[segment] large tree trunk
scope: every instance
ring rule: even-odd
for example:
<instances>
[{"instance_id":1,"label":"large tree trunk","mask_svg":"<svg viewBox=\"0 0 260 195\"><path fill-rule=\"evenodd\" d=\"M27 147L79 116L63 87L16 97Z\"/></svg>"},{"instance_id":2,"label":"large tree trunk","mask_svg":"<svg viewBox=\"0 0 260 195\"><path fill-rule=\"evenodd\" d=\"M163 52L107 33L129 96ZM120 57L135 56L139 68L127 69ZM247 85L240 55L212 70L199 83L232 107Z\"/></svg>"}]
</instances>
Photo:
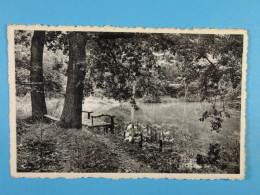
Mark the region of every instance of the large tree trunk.
<instances>
[{"instance_id":1,"label":"large tree trunk","mask_svg":"<svg viewBox=\"0 0 260 195\"><path fill-rule=\"evenodd\" d=\"M187 100L188 94L188 84L187 83L183 84L186 86L184 86L185 90L185 102Z\"/></svg>"},{"instance_id":2,"label":"large tree trunk","mask_svg":"<svg viewBox=\"0 0 260 195\"><path fill-rule=\"evenodd\" d=\"M133 128L134 128L135 118L135 107L134 106L136 105L132 104L131 107L131 123ZM136 86L134 85L136 85L134 81L132 88L133 92L132 90L132 99L135 103L135 96Z\"/></svg>"},{"instance_id":3,"label":"large tree trunk","mask_svg":"<svg viewBox=\"0 0 260 195\"><path fill-rule=\"evenodd\" d=\"M83 96L84 82L86 71L85 72L86 66L86 54L85 50L86 42L86 38L85 33L81 32L71 32L69 36L69 62L67 74L68 74L67 83L66 93L64 107L61 118L60 122L60 126L66 128L82 128L82 104Z\"/></svg>"},{"instance_id":4,"label":"large tree trunk","mask_svg":"<svg viewBox=\"0 0 260 195\"><path fill-rule=\"evenodd\" d=\"M32 113L32 117L37 118L41 117L42 116L47 113L44 90L43 75L43 69L42 65L43 61L43 51L45 39L45 31L35 31L32 39L31 52L31 63L30 80L32 88L31 93Z\"/></svg>"},{"instance_id":5,"label":"large tree trunk","mask_svg":"<svg viewBox=\"0 0 260 195\"><path fill-rule=\"evenodd\" d=\"M135 124L134 126L135 120L135 108L136 104L135 97L136 88L136 84L135 80L132 84L132 98L131 102L132 100L131 111L131 121L132 127L131 138L131 142L134 143L134 139L135 127L134 128Z\"/></svg>"}]
</instances>

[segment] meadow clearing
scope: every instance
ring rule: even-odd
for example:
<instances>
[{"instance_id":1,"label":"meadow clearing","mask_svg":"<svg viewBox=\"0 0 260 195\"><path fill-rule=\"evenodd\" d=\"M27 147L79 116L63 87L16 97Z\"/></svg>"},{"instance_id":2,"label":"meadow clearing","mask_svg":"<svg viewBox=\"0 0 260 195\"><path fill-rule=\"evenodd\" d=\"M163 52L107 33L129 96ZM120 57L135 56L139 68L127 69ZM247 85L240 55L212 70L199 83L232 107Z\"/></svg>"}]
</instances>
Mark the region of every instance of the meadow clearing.
<instances>
[{"instance_id":1,"label":"meadow clearing","mask_svg":"<svg viewBox=\"0 0 260 195\"><path fill-rule=\"evenodd\" d=\"M100 148L104 142L115 151L118 146L127 153L132 158L147 164L157 171L172 172L204 172L238 173L239 169L240 143L240 114L239 110L231 109L227 109L231 117L224 120L220 132L212 131L208 120L201 122L199 119L205 110L209 108L210 104L205 102L185 102L180 99L164 97L161 103L144 103L138 100L139 110L135 111L135 119L139 124L150 122L160 131L167 132L172 137L171 141L164 144L164 148L165 152L158 154L158 152L154 153L159 159L152 159L151 154L154 152L149 151L149 147L155 147L155 145L151 146L145 145L142 151L137 147L123 141L122 136L125 128L121 125L117 136L111 135L103 135L97 138L89 137L90 131L85 135L78 131L85 131L86 127L81 130L74 130L76 137L81 137L85 150L93 150L93 145ZM115 122L127 124L130 120L130 104L126 102L121 103L112 99L89 97L83 101L83 110L92 111L96 114L108 114L116 116ZM22 98L17 98L17 121L22 121L31 116L30 96L26 96ZM207 156L210 155L210 146L217 144L220 151L218 154L220 157L217 165L198 163L197 155ZM48 114L59 118L62 112L63 104L63 100L51 98L53 99L46 99ZM57 138L62 130L55 126L48 126L48 124L43 124L44 128L48 130L49 134ZM179 164L173 169L163 167L170 162L168 158L172 159L173 164ZM18 141L18 146L22 144L23 137L26 137L26 133L31 134L27 125L27 132L22 135ZM161 158L167 159L164 165L157 162ZM178 163L175 156L169 157L170 154L177 153L179 157ZM110 167L107 171L118 171L115 164L114 169ZM100 131L95 131L94 134L99 135L103 133ZM57 135L52 129L59 129ZM111 142L117 145L111 147ZM83 114L83 121L87 116ZM18 123L18 130L20 125L25 123ZM114 164L110 160L107 164ZM129 168L131 172L135 168ZM103 153L109 154L108 150ZM32 124L31 128L37 124ZM143 170L139 166L139 171ZM66 143L63 147L67 148ZM65 138L69 140L74 138ZM63 157L68 155L62 154ZM102 171L106 172L106 168ZM39 130L40 128L34 128ZM97 159L92 161L98 161ZM71 169L74 171L77 169Z\"/></svg>"}]
</instances>

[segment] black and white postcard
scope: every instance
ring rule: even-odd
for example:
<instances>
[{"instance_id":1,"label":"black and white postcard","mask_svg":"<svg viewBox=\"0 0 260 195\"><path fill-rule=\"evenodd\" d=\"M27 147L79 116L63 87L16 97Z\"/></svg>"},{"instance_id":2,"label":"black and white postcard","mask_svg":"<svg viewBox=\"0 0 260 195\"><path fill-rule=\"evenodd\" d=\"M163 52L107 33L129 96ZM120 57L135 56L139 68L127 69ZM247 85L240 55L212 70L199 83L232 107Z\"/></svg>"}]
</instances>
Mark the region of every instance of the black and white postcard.
<instances>
[{"instance_id":1,"label":"black and white postcard","mask_svg":"<svg viewBox=\"0 0 260 195\"><path fill-rule=\"evenodd\" d=\"M10 103L11 173L12 177L44 178L61 178L100 177L117 179L124 178L215 179L243 179L245 175L245 119L247 38L247 31L243 29L167 29L137 28L64 26L20 25L8 25L8 35Z\"/></svg>"}]
</instances>

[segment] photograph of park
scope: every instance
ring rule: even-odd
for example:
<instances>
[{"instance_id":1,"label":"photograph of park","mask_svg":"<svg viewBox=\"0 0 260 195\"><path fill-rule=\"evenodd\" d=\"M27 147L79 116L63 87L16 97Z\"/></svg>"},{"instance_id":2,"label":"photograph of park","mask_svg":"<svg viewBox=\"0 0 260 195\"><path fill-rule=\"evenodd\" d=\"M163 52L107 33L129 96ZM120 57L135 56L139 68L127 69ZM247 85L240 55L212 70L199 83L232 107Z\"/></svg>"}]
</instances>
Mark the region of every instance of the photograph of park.
<instances>
[{"instance_id":1,"label":"photograph of park","mask_svg":"<svg viewBox=\"0 0 260 195\"><path fill-rule=\"evenodd\" d=\"M19 173L172 173L225 174L241 174L241 120L242 74L244 34L220 33L171 33L100 31L26 30L26 29L13 30L14 66L15 72L16 170Z\"/></svg>"}]
</instances>

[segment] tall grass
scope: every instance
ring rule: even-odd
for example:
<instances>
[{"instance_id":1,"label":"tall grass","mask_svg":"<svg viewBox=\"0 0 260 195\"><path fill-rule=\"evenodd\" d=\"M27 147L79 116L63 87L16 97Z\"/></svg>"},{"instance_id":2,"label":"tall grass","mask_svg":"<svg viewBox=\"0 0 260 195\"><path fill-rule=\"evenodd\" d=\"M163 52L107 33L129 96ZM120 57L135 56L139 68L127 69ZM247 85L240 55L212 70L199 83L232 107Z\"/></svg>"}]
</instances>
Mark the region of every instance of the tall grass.
<instances>
[{"instance_id":1,"label":"tall grass","mask_svg":"<svg viewBox=\"0 0 260 195\"><path fill-rule=\"evenodd\" d=\"M25 95L27 96L21 97L16 97L16 115L17 119L24 119L30 117L31 117L32 113L31 102L31 98L29 94ZM55 98L46 98L46 102L47 110L48 114L58 118L60 118L60 117L62 113L64 101L63 99Z\"/></svg>"},{"instance_id":2,"label":"tall grass","mask_svg":"<svg viewBox=\"0 0 260 195\"><path fill-rule=\"evenodd\" d=\"M229 110L229 112L232 117L224 120L221 131L217 133L211 130L210 122L207 120L203 122L199 121L201 114L211 106L208 103L194 102L189 103L176 100L177 99L165 98L164 103L154 104L146 104L139 101L137 103L140 108L139 110L135 111L135 118L140 123L149 122L156 125L159 131L168 132L172 138L172 142L164 146L170 148L182 155L182 161L187 164L194 164L197 155L208 155L210 144L217 144L221 145L221 159L224 163L229 164L235 167L239 167L240 135L240 120L239 113L235 110ZM128 102L122 103L110 99L89 97L85 99L83 106L83 110L92 111L94 115L105 114L115 115L117 124L126 123L130 121L131 106ZM24 119L31 116L31 103L30 96L28 95L22 98L17 97L17 119ZM46 101L48 113L49 114L58 118L61 116L64 100L56 98L47 98ZM182 168L187 170L187 167ZM84 114L82 118L86 117Z\"/></svg>"}]
</instances>

